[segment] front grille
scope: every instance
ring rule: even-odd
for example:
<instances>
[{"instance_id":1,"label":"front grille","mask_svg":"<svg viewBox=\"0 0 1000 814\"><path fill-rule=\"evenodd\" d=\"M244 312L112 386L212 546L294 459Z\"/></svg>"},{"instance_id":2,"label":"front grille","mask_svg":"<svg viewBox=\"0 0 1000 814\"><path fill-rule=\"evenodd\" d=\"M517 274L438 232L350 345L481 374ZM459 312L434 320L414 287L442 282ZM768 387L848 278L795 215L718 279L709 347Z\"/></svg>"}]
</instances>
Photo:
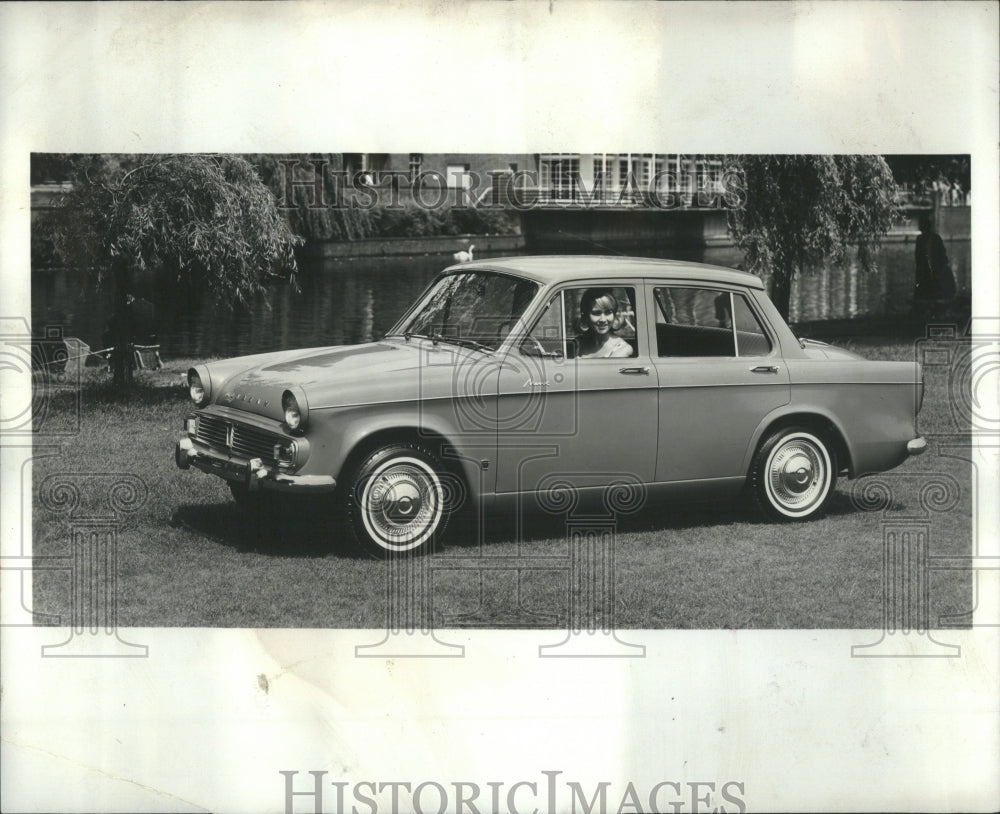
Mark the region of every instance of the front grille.
<instances>
[{"instance_id":1,"label":"front grille","mask_svg":"<svg viewBox=\"0 0 1000 814\"><path fill-rule=\"evenodd\" d=\"M265 464L275 464L274 447L275 443L288 443L286 438L249 425L216 416L200 414L198 420L196 440L215 450L232 454L249 459L257 457L261 458ZM227 442L230 437L231 427L231 446Z\"/></svg>"}]
</instances>

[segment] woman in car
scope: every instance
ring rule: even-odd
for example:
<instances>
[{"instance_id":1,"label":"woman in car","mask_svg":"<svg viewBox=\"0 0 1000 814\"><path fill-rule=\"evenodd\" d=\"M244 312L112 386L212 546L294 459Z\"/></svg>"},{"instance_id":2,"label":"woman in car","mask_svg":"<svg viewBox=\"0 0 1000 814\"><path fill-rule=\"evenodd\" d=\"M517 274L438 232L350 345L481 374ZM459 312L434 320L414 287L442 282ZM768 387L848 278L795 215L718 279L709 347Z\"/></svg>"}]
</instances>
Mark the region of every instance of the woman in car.
<instances>
[{"instance_id":1,"label":"woman in car","mask_svg":"<svg viewBox=\"0 0 1000 814\"><path fill-rule=\"evenodd\" d=\"M617 300L610 289L600 288L594 288L585 290L580 303L580 332L576 337L579 358L615 358L632 356L633 351L631 345L616 334L622 323Z\"/></svg>"}]
</instances>

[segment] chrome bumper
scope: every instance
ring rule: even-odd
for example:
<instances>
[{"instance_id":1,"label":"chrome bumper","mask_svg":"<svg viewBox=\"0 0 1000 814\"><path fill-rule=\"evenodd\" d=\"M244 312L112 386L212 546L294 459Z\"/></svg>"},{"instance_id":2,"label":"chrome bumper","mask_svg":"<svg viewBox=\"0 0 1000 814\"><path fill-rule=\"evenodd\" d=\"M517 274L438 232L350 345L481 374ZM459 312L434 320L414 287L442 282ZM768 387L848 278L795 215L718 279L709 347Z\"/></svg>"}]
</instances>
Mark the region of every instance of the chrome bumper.
<instances>
[{"instance_id":1,"label":"chrome bumper","mask_svg":"<svg viewBox=\"0 0 1000 814\"><path fill-rule=\"evenodd\" d=\"M230 456L197 446L188 438L181 438L175 448L175 462L179 469L187 469L192 466L207 473L217 475L227 480L246 484L250 491L261 489L297 493L328 492L336 489L336 481L332 476L314 475L296 475L283 472L275 467L265 466L259 458L251 459Z\"/></svg>"},{"instance_id":2,"label":"chrome bumper","mask_svg":"<svg viewBox=\"0 0 1000 814\"><path fill-rule=\"evenodd\" d=\"M907 442L907 453L911 456L922 454L927 449L927 441L922 437L918 437Z\"/></svg>"}]
</instances>

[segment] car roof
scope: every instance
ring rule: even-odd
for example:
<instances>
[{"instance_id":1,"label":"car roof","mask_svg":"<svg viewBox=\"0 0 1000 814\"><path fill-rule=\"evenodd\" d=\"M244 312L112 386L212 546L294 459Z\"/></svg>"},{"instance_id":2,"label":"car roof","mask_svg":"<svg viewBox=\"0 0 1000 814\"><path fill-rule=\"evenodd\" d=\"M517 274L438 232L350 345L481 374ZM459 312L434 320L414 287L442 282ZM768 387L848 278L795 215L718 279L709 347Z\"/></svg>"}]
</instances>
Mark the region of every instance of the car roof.
<instances>
[{"instance_id":1,"label":"car roof","mask_svg":"<svg viewBox=\"0 0 1000 814\"><path fill-rule=\"evenodd\" d=\"M547 284L568 280L604 279L610 277L653 277L702 280L708 282L733 284L762 289L764 284L756 275L730 268L694 262L662 259L618 256L580 255L547 255L494 258L462 263L448 267L445 272L476 270L491 270L521 275L540 283Z\"/></svg>"}]
</instances>

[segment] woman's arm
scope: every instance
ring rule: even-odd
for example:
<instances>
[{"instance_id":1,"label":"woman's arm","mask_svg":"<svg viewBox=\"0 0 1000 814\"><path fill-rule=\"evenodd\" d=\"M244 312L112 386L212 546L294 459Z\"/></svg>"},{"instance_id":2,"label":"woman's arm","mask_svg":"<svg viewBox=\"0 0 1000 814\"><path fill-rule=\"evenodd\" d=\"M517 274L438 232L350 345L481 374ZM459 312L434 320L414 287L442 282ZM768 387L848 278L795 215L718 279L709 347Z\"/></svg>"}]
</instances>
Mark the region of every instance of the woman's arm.
<instances>
[{"instance_id":1,"label":"woman's arm","mask_svg":"<svg viewBox=\"0 0 1000 814\"><path fill-rule=\"evenodd\" d=\"M620 358L631 357L633 354L633 350L630 344L620 337L615 337L613 341L615 343L608 354L609 358Z\"/></svg>"}]
</instances>

